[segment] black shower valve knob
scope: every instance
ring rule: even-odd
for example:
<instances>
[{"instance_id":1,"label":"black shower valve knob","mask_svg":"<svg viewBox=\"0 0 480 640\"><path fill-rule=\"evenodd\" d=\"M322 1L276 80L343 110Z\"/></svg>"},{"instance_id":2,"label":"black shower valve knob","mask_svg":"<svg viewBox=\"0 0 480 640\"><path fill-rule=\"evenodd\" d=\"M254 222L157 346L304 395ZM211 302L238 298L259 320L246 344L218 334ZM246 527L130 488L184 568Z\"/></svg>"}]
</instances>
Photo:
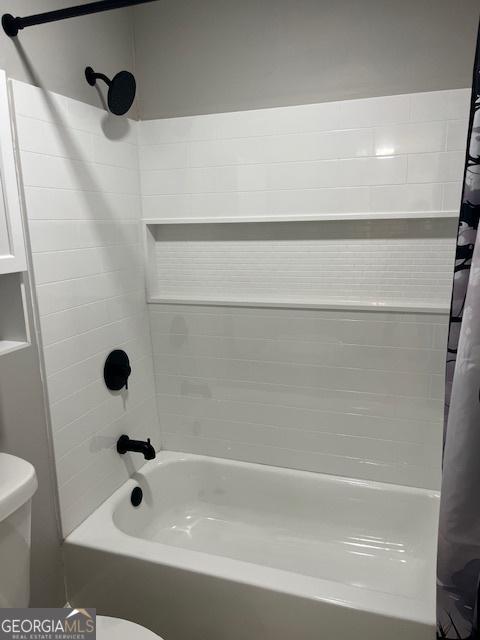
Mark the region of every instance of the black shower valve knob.
<instances>
[{"instance_id":1,"label":"black shower valve knob","mask_svg":"<svg viewBox=\"0 0 480 640\"><path fill-rule=\"evenodd\" d=\"M107 357L104 368L104 378L107 388L114 391L118 391L124 388L128 390L128 380L132 371L128 355L122 350L114 350Z\"/></svg>"}]
</instances>

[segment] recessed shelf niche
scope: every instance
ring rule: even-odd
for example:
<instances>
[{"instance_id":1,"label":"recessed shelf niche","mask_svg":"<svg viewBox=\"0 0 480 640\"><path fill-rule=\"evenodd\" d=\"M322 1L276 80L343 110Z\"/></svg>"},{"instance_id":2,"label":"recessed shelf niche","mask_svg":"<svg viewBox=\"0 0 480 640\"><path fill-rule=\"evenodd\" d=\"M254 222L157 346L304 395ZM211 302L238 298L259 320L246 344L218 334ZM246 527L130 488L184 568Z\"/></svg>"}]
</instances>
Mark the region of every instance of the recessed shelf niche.
<instances>
[{"instance_id":1,"label":"recessed shelf niche","mask_svg":"<svg viewBox=\"0 0 480 640\"><path fill-rule=\"evenodd\" d=\"M242 306L272 306L310 308L338 308L406 310L445 313L448 309L451 288L456 222L453 216L398 218L329 219L229 222L145 221L145 232L147 259L147 298L150 303L205 304Z\"/></svg>"},{"instance_id":2,"label":"recessed shelf niche","mask_svg":"<svg viewBox=\"0 0 480 640\"><path fill-rule=\"evenodd\" d=\"M4 355L13 351L29 346L30 340L28 322L26 312L25 287L22 273L11 273L9 274L0 274L0 356Z\"/></svg>"}]
</instances>

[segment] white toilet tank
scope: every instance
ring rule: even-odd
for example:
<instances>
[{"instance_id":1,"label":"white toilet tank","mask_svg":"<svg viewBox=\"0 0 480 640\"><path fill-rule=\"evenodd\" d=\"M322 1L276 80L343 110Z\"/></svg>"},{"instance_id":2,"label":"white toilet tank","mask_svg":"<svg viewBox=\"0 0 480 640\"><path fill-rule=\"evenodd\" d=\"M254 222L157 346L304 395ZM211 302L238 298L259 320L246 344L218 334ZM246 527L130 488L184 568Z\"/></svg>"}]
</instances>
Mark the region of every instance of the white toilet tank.
<instances>
[{"instance_id":1,"label":"white toilet tank","mask_svg":"<svg viewBox=\"0 0 480 640\"><path fill-rule=\"evenodd\" d=\"M0 604L0 608L18 607L28 607L29 601L30 571L31 515L31 499L37 488L37 481L35 471L31 464L19 458L8 454L0 453Z\"/></svg>"}]
</instances>

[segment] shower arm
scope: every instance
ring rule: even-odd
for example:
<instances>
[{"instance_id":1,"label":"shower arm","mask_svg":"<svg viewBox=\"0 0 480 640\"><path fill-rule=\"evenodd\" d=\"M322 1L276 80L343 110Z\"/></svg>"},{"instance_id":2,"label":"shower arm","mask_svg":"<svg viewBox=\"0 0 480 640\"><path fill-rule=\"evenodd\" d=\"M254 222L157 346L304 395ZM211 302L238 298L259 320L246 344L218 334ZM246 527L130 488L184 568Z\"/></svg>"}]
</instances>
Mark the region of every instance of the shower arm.
<instances>
[{"instance_id":1,"label":"shower arm","mask_svg":"<svg viewBox=\"0 0 480 640\"><path fill-rule=\"evenodd\" d=\"M97 80L101 80L105 82L109 87L112 82L105 74L94 71L91 67L86 67L85 73L87 81L91 86L95 85Z\"/></svg>"},{"instance_id":2,"label":"shower arm","mask_svg":"<svg viewBox=\"0 0 480 640\"><path fill-rule=\"evenodd\" d=\"M155 0L101 0L91 3L47 12L24 17L16 17L10 14L4 14L2 17L2 25L5 32L8 36L13 37L18 36L18 31L28 27L80 16L141 4Z\"/></svg>"}]
</instances>

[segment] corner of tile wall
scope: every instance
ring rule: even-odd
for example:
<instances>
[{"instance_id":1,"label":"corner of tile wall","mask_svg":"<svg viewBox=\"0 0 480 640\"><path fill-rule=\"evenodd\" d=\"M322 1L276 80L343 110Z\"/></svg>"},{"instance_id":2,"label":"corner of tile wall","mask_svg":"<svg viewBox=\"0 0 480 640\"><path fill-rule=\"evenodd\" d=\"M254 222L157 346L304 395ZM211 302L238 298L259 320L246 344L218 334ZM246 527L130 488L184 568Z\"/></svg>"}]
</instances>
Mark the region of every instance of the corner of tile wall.
<instances>
[{"instance_id":1,"label":"corner of tile wall","mask_svg":"<svg viewBox=\"0 0 480 640\"><path fill-rule=\"evenodd\" d=\"M12 81L17 133L34 270L35 289L39 311L45 369L59 490L63 533L67 535L131 475L132 471L144 463L143 458L131 456L120 457L115 448L116 439L123 433L140 438L150 437L157 448L161 441L155 398L150 330L145 301L143 263L140 236L141 205L139 183L136 122L111 116L101 109L16 81ZM133 371L127 395L110 393L103 383L103 363L113 348L124 348L130 356Z\"/></svg>"}]
</instances>

